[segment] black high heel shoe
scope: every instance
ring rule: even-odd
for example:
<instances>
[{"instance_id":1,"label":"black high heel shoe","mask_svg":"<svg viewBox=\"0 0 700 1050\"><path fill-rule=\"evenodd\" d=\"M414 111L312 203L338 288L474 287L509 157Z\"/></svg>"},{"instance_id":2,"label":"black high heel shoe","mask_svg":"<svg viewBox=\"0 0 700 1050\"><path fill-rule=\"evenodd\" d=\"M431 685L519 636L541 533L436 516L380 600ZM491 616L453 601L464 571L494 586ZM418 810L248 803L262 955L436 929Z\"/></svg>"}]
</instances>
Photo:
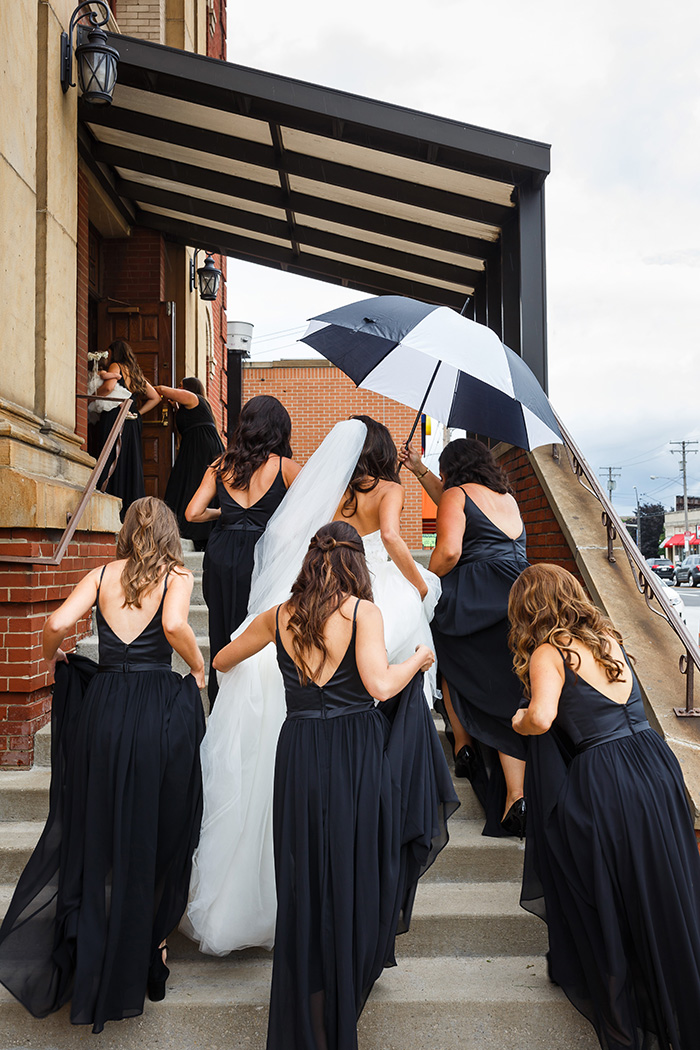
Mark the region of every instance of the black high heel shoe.
<instances>
[{"instance_id":1,"label":"black high heel shoe","mask_svg":"<svg viewBox=\"0 0 700 1050\"><path fill-rule=\"evenodd\" d=\"M455 776L461 778L466 778L472 780L476 767L478 759L475 751L470 745L466 744L455 754Z\"/></svg>"},{"instance_id":2,"label":"black high heel shoe","mask_svg":"<svg viewBox=\"0 0 700 1050\"><path fill-rule=\"evenodd\" d=\"M161 947L155 949L149 969L147 981L147 992L149 1000L154 1001L162 1001L165 997L165 988L166 982L170 974L170 969L165 965L164 953L167 959L167 943Z\"/></svg>"},{"instance_id":3,"label":"black high heel shoe","mask_svg":"<svg viewBox=\"0 0 700 1050\"><path fill-rule=\"evenodd\" d=\"M525 834L526 822L526 803L524 797L515 801L501 821L502 828L509 834L516 835L522 840Z\"/></svg>"}]
</instances>

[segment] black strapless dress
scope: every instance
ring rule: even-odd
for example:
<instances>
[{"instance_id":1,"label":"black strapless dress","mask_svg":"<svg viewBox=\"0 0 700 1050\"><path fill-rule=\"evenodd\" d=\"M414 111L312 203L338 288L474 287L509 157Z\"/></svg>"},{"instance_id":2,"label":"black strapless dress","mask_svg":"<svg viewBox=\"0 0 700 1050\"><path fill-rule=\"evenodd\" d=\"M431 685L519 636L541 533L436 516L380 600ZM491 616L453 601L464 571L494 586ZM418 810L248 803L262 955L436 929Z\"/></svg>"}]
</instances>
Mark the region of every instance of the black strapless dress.
<instances>
[{"instance_id":1,"label":"black strapless dress","mask_svg":"<svg viewBox=\"0 0 700 1050\"><path fill-rule=\"evenodd\" d=\"M180 437L179 450L167 484L164 500L177 516L181 535L192 540L198 550L204 550L212 528L212 522L196 523L188 522L185 517L185 509L199 486L207 468L225 449L217 431L211 408L205 399L198 396L198 405L191 408L181 405L175 415L175 421Z\"/></svg>"},{"instance_id":2,"label":"black strapless dress","mask_svg":"<svg viewBox=\"0 0 700 1050\"><path fill-rule=\"evenodd\" d=\"M356 1023L372 987L384 967L394 965L394 936L408 929L417 882L448 840L447 819L459 805L432 718L423 696L422 675L417 675L398 698L377 707L363 686L355 660L355 624L341 664L326 686L300 685L296 666L277 635L278 663L285 682L287 714L278 742L274 778L273 826L278 904L267 1049L272 1050L318 1050L317 1034L323 1030L328 1050L357 1050Z\"/></svg>"},{"instance_id":3,"label":"black strapless dress","mask_svg":"<svg viewBox=\"0 0 700 1050\"><path fill-rule=\"evenodd\" d=\"M548 733L530 738L525 780L528 811L525 862L521 904L548 922L551 972L573 1003L594 1025L603 1050L695 1050L700 1040L700 860L680 767L669 747L648 724L636 678L627 705L616 704L567 668L557 718Z\"/></svg>"},{"instance_id":4,"label":"black strapless dress","mask_svg":"<svg viewBox=\"0 0 700 1050\"><path fill-rule=\"evenodd\" d=\"M221 509L221 516L213 528L206 548L203 565L203 595L209 610L210 661L230 641L231 635L246 617L254 562L255 546L262 535L270 518L281 502L286 492L280 457L279 470L270 488L256 503L247 508L241 507L228 492L221 479L217 477L217 492ZM212 668L209 675L208 690L210 704L214 703L218 690L217 672Z\"/></svg>"},{"instance_id":5,"label":"black strapless dress","mask_svg":"<svg viewBox=\"0 0 700 1050\"><path fill-rule=\"evenodd\" d=\"M105 492L121 498L122 502L120 517L122 522L131 503L145 496L145 488L142 447L142 417L138 413L135 399L130 410L136 414L136 418L125 420L121 436L121 448L112 474L107 483ZM114 409L101 413L97 424L99 437L99 451L103 448L118 414L121 406L117 405ZM97 486L102 485L115 458L116 452L116 445L108 459ZM128 389L120 375L118 385Z\"/></svg>"},{"instance_id":6,"label":"black strapless dress","mask_svg":"<svg viewBox=\"0 0 700 1050\"><path fill-rule=\"evenodd\" d=\"M453 707L460 722L480 747L483 765L473 781L473 787L487 814L484 835L501 836L500 820L505 802L505 783L496 750L524 761L527 750L523 738L513 731L511 721L522 700L522 687L513 670L513 663L507 640L510 626L507 616L510 589L520 573L527 567L525 529L514 541L494 524L464 492L466 524L459 562L442 579L442 593L431 625L438 663L438 672L448 683Z\"/></svg>"},{"instance_id":7,"label":"black strapless dress","mask_svg":"<svg viewBox=\"0 0 700 1050\"><path fill-rule=\"evenodd\" d=\"M100 664L75 655L57 665L52 714L52 772L49 816L41 837L21 877L0 932L0 981L35 1017L43 1017L71 1001L70 1020L75 1024L89 1024L99 1033L107 1022L143 1013L149 964L158 945L174 929L186 906L192 854L198 840L202 805L199 747L205 727L201 698L192 675L183 678L170 668L172 651L162 629L162 604L140 636L127 646L115 635L100 611L98 590L97 612Z\"/></svg>"}]
</instances>

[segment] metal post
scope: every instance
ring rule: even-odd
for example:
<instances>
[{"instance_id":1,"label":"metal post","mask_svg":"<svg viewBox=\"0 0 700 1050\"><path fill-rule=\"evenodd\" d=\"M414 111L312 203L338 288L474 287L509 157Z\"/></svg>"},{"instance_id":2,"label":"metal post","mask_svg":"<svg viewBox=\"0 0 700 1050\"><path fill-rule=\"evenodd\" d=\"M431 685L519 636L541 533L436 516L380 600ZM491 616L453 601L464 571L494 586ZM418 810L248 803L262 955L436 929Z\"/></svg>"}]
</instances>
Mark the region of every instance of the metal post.
<instances>
[{"instance_id":1,"label":"metal post","mask_svg":"<svg viewBox=\"0 0 700 1050\"><path fill-rule=\"evenodd\" d=\"M227 325L227 442L230 443L241 411L243 396L243 381L242 374L243 360L249 357L252 340L253 325L247 322L229 321Z\"/></svg>"},{"instance_id":2,"label":"metal post","mask_svg":"<svg viewBox=\"0 0 700 1050\"><path fill-rule=\"evenodd\" d=\"M680 450L671 448L672 454L680 454L681 458L681 470L683 481L684 530L684 555L687 556L689 552L689 530L688 509L687 486L687 453L697 453L697 448L691 449L690 445L697 445L698 441L675 441L669 443L672 445L681 445Z\"/></svg>"}]
</instances>

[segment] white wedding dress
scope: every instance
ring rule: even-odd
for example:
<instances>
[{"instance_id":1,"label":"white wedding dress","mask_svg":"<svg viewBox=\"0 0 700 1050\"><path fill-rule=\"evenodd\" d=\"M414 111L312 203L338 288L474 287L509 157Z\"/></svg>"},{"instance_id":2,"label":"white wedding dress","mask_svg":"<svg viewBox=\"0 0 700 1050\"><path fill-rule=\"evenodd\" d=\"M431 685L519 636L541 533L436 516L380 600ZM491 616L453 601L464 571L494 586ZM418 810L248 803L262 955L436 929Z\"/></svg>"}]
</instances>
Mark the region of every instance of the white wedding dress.
<instances>
[{"instance_id":1,"label":"white wedding dress","mask_svg":"<svg viewBox=\"0 0 700 1050\"><path fill-rule=\"evenodd\" d=\"M277 664L276 647L272 644L219 678L220 688L201 748L204 800L203 820L198 848L194 854L189 905L180 927L207 954L221 955L250 946L273 947L276 907L272 830L272 789L277 738L286 714L283 680ZM337 424L294 481L257 545L248 616L233 637L242 633L255 615L287 600L315 530L332 519L346 489L364 443L366 428L360 421L350 420ZM425 601L389 559L378 532L364 537L365 552L372 577L373 597L383 616L388 659L393 663L406 659L420 642L433 648L429 623L442 588L438 577L418 566L429 587ZM435 678L433 668L425 682L426 698L431 707Z\"/></svg>"}]
</instances>

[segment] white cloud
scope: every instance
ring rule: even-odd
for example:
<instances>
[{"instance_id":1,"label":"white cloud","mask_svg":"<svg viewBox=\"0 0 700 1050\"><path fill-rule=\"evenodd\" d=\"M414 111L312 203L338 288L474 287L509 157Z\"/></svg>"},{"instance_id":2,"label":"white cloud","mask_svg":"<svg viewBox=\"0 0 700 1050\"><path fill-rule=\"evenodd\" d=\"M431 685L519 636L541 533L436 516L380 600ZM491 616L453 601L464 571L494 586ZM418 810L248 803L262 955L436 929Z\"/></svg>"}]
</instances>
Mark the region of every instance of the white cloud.
<instances>
[{"instance_id":1,"label":"white cloud","mask_svg":"<svg viewBox=\"0 0 700 1050\"><path fill-rule=\"evenodd\" d=\"M663 484L649 481L649 474L676 475L677 463L665 448L670 440L697 437L700 360L698 340L700 241L700 200L697 190L700 156L700 29L695 0L684 0L662 10L650 0L594 0L582 6L546 0L475 5L459 0L433 0L433 4L359 0L348 6L301 0L293 5L270 0L263 6L229 5L229 60L552 144L552 173L546 182L550 388L551 398L594 467L624 465L614 500L625 509L634 503L633 484L642 492ZM304 346L261 336L302 327L306 317L360 297L345 289L234 262L229 269L229 316L255 320L254 354L310 356Z\"/></svg>"}]
</instances>

